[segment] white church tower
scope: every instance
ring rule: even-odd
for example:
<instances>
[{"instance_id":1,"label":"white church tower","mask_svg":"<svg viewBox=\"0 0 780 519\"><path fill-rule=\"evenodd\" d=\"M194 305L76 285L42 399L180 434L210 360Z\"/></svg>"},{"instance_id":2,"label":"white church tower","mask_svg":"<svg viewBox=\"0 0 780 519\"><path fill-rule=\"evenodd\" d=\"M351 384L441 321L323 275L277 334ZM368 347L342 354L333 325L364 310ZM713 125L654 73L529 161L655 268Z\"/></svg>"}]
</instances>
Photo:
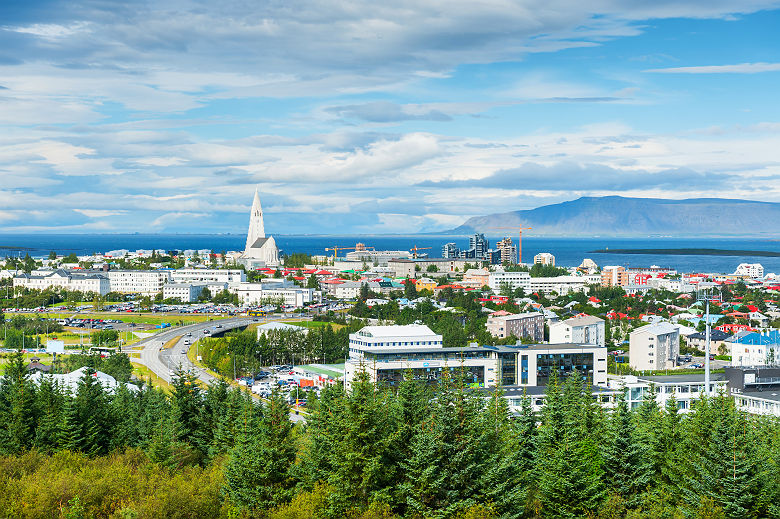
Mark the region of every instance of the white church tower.
<instances>
[{"instance_id":1,"label":"white church tower","mask_svg":"<svg viewBox=\"0 0 780 519\"><path fill-rule=\"evenodd\" d=\"M274 266L279 265L279 252L274 239L272 236L266 237L264 227L264 219L259 194L256 188L250 214L250 218L245 251L239 259L239 262L249 269L254 269L259 267Z\"/></svg>"}]
</instances>

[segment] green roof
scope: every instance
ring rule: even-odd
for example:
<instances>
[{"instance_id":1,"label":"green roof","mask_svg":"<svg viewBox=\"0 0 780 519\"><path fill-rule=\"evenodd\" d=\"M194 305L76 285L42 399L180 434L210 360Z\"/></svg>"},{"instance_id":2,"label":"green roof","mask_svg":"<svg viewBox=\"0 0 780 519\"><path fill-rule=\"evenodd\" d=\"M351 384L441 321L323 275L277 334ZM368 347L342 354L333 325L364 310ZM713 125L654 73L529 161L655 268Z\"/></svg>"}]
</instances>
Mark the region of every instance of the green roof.
<instances>
[{"instance_id":1,"label":"green roof","mask_svg":"<svg viewBox=\"0 0 780 519\"><path fill-rule=\"evenodd\" d=\"M332 370L327 369L318 366L304 365L298 367L310 372L328 376L336 379L341 377L344 375L343 372L339 372Z\"/></svg>"}]
</instances>

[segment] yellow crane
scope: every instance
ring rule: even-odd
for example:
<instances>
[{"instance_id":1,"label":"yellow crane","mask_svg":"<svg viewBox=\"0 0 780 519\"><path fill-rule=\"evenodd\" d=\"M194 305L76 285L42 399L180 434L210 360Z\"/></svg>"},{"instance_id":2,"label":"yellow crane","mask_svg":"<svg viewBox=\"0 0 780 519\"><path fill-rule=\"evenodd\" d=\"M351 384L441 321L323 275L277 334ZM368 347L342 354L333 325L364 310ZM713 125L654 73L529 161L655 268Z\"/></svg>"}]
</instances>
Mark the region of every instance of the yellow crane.
<instances>
[{"instance_id":1,"label":"yellow crane","mask_svg":"<svg viewBox=\"0 0 780 519\"><path fill-rule=\"evenodd\" d=\"M531 230L531 227L514 226L512 227L492 227L488 229L510 229L517 230L518 234L518 243L517 247L518 251L518 263L521 264L522 262L522 234L524 230Z\"/></svg>"},{"instance_id":2,"label":"yellow crane","mask_svg":"<svg viewBox=\"0 0 780 519\"><path fill-rule=\"evenodd\" d=\"M333 251L334 253L334 259L336 259L339 250L353 250L357 248L355 247L346 247L334 246L331 248L326 248L325 250L326 252Z\"/></svg>"},{"instance_id":3,"label":"yellow crane","mask_svg":"<svg viewBox=\"0 0 780 519\"><path fill-rule=\"evenodd\" d=\"M418 250L425 250L432 249L432 247L421 247L415 246L411 248L410 247L410 251L413 251L413 258L416 259L417 259L418 255L418 253L417 255Z\"/></svg>"}]
</instances>

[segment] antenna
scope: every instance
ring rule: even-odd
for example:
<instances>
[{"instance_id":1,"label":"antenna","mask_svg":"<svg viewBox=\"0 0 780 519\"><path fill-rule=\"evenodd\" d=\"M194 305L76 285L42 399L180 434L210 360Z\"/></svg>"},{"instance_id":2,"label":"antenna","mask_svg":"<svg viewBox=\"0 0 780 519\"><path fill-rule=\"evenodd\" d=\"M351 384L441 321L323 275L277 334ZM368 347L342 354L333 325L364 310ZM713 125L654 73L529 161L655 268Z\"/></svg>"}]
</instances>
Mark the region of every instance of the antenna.
<instances>
[{"instance_id":1,"label":"antenna","mask_svg":"<svg viewBox=\"0 0 780 519\"><path fill-rule=\"evenodd\" d=\"M710 315L710 302L722 302L722 296L719 285L715 283L700 282L697 288L697 301L704 301L706 306L705 320L706 338L705 363L705 395L710 397L710 369L711 334Z\"/></svg>"}]
</instances>

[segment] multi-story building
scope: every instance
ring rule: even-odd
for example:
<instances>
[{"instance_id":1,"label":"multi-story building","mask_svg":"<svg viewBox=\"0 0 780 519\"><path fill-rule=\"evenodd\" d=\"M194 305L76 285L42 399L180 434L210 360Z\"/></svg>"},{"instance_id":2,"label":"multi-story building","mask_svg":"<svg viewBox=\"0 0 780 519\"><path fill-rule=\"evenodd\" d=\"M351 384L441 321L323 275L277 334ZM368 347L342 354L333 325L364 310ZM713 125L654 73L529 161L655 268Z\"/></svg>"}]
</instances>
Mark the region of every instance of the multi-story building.
<instances>
[{"instance_id":1,"label":"multi-story building","mask_svg":"<svg viewBox=\"0 0 780 519\"><path fill-rule=\"evenodd\" d=\"M586 315L576 317L550 324L550 343L572 343L598 345L596 346L605 347L605 321L598 317Z\"/></svg>"},{"instance_id":2,"label":"multi-story building","mask_svg":"<svg viewBox=\"0 0 780 519\"><path fill-rule=\"evenodd\" d=\"M493 316L489 317L486 324L487 331L497 338L505 338L513 336L519 339L524 338L537 342L544 342L544 317L542 313L534 312L527 313Z\"/></svg>"},{"instance_id":3,"label":"multi-story building","mask_svg":"<svg viewBox=\"0 0 780 519\"><path fill-rule=\"evenodd\" d=\"M171 282L171 271L165 270L110 270L105 273L108 277L111 287L111 291L128 294L132 293L151 296L155 296L163 291L164 284Z\"/></svg>"},{"instance_id":4,"label":"multi-story building","mask_svg":"<svg viewBox=\"0 0 780 519\"><path fill-rule=\"evenodd\" d=\"M203 284L183 283L168 283L163 286L163 299L175 299L185 303L196 302L198 298L205 287Z\"/></svg>"},{"instance_id":5,"label":"multi-story building","mask_svg":"<svg viewBox=\"0 0 780 519\"><path fill-rule=\"evenodd\" d=\"M545 252L543 252L534 256L534 264L546 265L555 266L555 258L553 254Z\"/></svg>"},{"instance_id":6,"label":"multi-story building","mask_svg":"<svg viewBox=\"0 0 780 519\"><path fill-rule=\"evenodd\" d=\"M538 292L546 294L556 293L560 295L566 295L573 292L583 292L587 290L590 285L599 284L600 280L600 276L596 275L587 275L583 276L567 276L545 277L536 277L530 278L530 292Z\"/></svg>"},{"instance_id":7,"label":"multi-story building","mask_svg":"<svg viewBox=\"0 0 780 519\"><path fill-rule=\"evenodd\" d=\"M710 339L711 353L716 354L720 352L721 348L725 348L727 353L730 349L731 344L724 342L732 335L717 329L710 329ZM706 350L706 332L697 332L686 336L687 346L696 348L702 352Z\"/></svg>"},{"instance_id":8,"label":"multi-story building","mask_svg":"<svg viewBox=\"0 0 780 519\"><path fill-rule=\"evenodd\" d=\"M431 384L437 383L449 373L453 377L462 376L471 387L494 387L500 384L504 386L546 386L553 372L562 378L576 371L586 377L591 384L605 386L607 381L607 359L606 348L568 344L541 344L506 346L493 346L443 347L441 337L422 325L367 327L350 336L349 357L345 365L345 379L348 387L359 371L366 371L370 381L397 387L408 372L416 379Z\"/></svg>"},{"instance_id":9,"label":"multi-story building","mask_svg":"<svg viewBox=\"0 0 780 519\"><path fill-rule=\"evenodd\" d=\"M740 263L736 269L735 275L747 277L752 278L763 278L764 274L764 268L761 264L755 263L757 264Z\"/></svg>"},{"instance_id":10,"label":"multi-story building","mask_svg":"<svg viewBox=\"0 0 780 519\"><path fill-rule=\"evenodd\" d=\"M16 275L13 279L13 286L39 290L55 287L71 291L92 292L100 295L104 295L111 291L111 287L109 279L103 273L76 273L63 270L57 270L52 272L44 272L28 274L22 273Z\"/></svg>"},{"instance_id":11,"label":"multi-story building","mask_svg":"<svg viewBox=\"0 0 780 519\"><path fill-rule=\"evenodd\" d=\"M438 285L437 281L427 278L420 278L415 280L415 287L417 291L428 290L432 292Z\"/></svg>"},{"instance_id":12,"label":"multi-story building","mask_svg":"<svg viewBox=\"0 0 780 519\"><path fill-rule=\"evenodd\" d=\"M630 284L629 275L626 271L625 267L619 266L605 266L602 268L601 279L601 286L622 286Z\"/></svg>"},{"instance_id":13,"label":"multi-story building","mask_svg":"<svg viewBox=\"0 0 780 519\"><path fill-rule=\"evenodd\" d=\"M531 278L529 272L507 272L502 268L498 267L494 272L490 272L487 285L495 292L500 292L503 286L507 286L513 290L520 288L527 292L531 289Z\"/></svg>"},{"instance_id":14,"label":"multi-story building","mask_svg":"<svg viewBox=\"0 0 780 519\"><path fill-rule=\"evenodd\" d=\"M179 269L171 272L171 282L176 283L237 283L246 282L246 275L244 271L239 269L210 269L192 268L190 269Z\"/></svg>"},{"instance_id":15,"label":"multi-story building","mask_svg":"<svg viewBox=\"0 0 780 519\"><path fill-rule=\"evenodd\" d=\"M450 242L445 244L442 248L442 258L448 259L452 259L459 258L461 254L461 250L454 242Z\"/></svg>"},{"instance_id":16,"label":"multi-story building","mask_svg":"<svg viewBox=\"0 0 780 519\"><path fill-rule=\"evenodd\" d=\"M487 258L490 247L488 239L482 233L476 233L469 238L469 252L473 253L472 258L483 259Z\"/></svg>"},{"instance_id":17,"label":"multi-story building","mask_svg":"<svg viewBox=\"0 0 780 519\"><path fill-rule=\"evenodd\" d=\"M238 295L239 299L243 305L274 304L280 303L288 306L297 307L301 307L308 303L316 301L319 293L310 288L298 288L277 286L273 284L257 283L239 283L230 285L228 289L230 292Z\"/></svg>"},{"instance_id":18,"label":"multi-story building","mask_svg":"<svg viewBox=\"0 0 780 519\"><path fill-rule=\"evenodd\" d=\"M672 324L665 321L638 328L629 334L630 341L629 364L632 369L639 370L656 370L673 368L676 364L680 346L679 329Z\"/></svg>"},{"instance_id":19,"label":"multi-story building","mask_svg":"<svg viewBox=\"0 0 780 519\"><path fill-rule=\"evenodd\" d=\"M515 264L518 262L517 257L517 246L513 243L511 238L506 237L498 242L497 241L496 248L500 255L500 260L498 261L502 264Z\"/></svg>"},{"instance_id":20,"label":"multi-story building","mask_svg":"<svg viewBox=\"0 0 780 519\"><path fill-rule=\"evenodd\" d=\"M393 250L380 251L363 249L349 252L346 254L345 259L349 261L358 261L372 265L387 265L387 262L392 259L409 259L412 255L409 251Z\"/></svg>"},{"instance_id":21,"label":"multi-story building","mask_svg":"<svg viewBox=\"0 0 780 519\"><path fill-rule=\"evenodd\" d=\"M725 376L728 380L731 393L734 397L737 408L756 414L780 417L780 365L771 367L753 367L749 368L737 367L725 367Z\"/></svg>"},{"instance_id":22,"label":"multi-story building","mask_svg":"<svg viewBox=\"0 0 780 519\"><path fill-rule=\"evenodd\" d=\"M406 278L427 275L431 275L431 273L441 273L464 272L465 266L470 261L463 259L433 258L419 258L417 259L392 259L388 261L388 267L392 269L396 277ZM432 266L436 267L432 271L427 270ZM474 260L469 263L474 264Z\"/></svg>"},{"instance_id":23,"label":"multi-story building","mask_svg":"<svg viewBox=\"0 0 780 519\"><path fill-rule=\"evenodd\" d=\"M461 284L465 287L480 288L488 284L489 286L490 272L486 267L481 269L469 269L464 273Z\"/></svg>"}]
</instances>

